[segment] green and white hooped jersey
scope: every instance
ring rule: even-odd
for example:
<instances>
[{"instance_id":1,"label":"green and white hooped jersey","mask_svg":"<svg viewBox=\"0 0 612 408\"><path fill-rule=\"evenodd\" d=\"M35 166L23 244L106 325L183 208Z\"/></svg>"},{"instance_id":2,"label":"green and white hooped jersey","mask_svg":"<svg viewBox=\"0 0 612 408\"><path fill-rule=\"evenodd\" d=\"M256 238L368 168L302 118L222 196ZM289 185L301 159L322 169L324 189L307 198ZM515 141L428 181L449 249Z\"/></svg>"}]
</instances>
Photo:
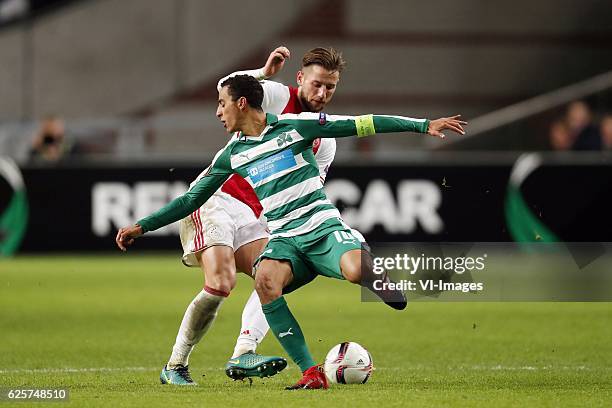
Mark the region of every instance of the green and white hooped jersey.
<instances>
[{"instance_id":1,"label":"green and white hooped jersey","mask_svg":"<svg viewBox=\"0 0 612 408\"><path fill-rule=\"evenodd\" d=\"M145 232L154 230L185 217L203 204L232 174L237 173L250 183L261 203L271 232L270 238L298 236L314 230L326 220L340 217L338 210L326 197L312 149L312 143L317 138L336 138L356 135L360 137L383 133L408 131L426 133L429 120L385 115L341 116L321 113L303 113L278 115L266 114L267 125L259 137L239 135L231 140L215 157L207 173L186 193L158 211L138 222Z\"/></svg>"}]
</instances>

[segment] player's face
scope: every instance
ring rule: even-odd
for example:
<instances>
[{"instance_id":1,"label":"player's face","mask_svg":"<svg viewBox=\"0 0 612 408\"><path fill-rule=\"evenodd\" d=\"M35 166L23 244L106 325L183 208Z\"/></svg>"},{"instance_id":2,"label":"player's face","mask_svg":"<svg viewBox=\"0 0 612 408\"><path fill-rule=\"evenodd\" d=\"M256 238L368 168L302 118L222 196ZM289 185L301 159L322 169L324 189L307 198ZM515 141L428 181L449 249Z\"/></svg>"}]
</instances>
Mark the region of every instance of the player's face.
<instances>
[{"instance_id":1,"label":"player's face","mask_svg":"<svg viewBox=\"0 0 612 408\"><path fill-rule=\"evenodd\" d=\"M314 64L303 68L297 75L297 82L300 87L299 92L299 98L306 111L317 112L322 111L331 100L335 92L339 79L340 75L338 71L330 71L319 65Z\"/></svg>"},{"instance_id":2,"label":"player's face","mask_svg":"<svg viewBox=\"0 0 612 408\"><path fill-rule=\"evenodd\" d=\"M223 124L228 133L232 133L240 130L239 125L241 111L240 106L243 98L233 101L228 91L228 86L224 86L219 92L218 105L216 115Z\"/></svg>"}]
</instances>

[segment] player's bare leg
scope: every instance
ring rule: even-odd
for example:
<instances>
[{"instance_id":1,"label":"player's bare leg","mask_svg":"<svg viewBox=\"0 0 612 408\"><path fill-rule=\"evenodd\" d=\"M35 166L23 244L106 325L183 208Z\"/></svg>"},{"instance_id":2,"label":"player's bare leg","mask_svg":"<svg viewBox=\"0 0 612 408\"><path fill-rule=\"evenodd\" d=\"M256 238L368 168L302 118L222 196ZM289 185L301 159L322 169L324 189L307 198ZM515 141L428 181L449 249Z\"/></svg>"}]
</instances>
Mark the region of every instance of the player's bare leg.
<instances>
[{"instance_id":1,"label":"player's bare leg","mask_svg":"<svg viewBox=\"0 0 612 408\"><path fill-rule=\"evenodd\" d=\"M255 352L258 345L268 331L269 327L265 319L257 293L254 290L248 299L243 309L241 330L233 353L231 359L235 359L241 355L250 352ZM237 270L242 272L254 278L254 263L265 247L269 239L260 239L251 242L240 247L235 253L235 257Z\"/></svg>"},{"instance_id":2,"label":"player's bare leg","mask_svg":"<svg viewBox=\"0 0 612 408\"><path fill-rule=\"evenodd\" d=\"M309 388L328 388L327 379L316 364L311 355L306 344L304 336L298 323L292 314L282 294L283 288L289 284L293 278L291 264L285 261L270 259L263 259L258 266L255 281L256 290L260 298L265 316L272 331L285 350L304 374L298 383L288 389Z\"/></svg>"},{"instance_id":3,"label":"player's bare leg","mask_svg":"<svg viewBox=\"0 0 612 408\"><path fill-rule=\"evenodd\" d=\"M262 310L260 301L256 291L253 291L246 303L243 310L242 317L242 324L240 332L233 354L231 358L234 359L243 354L249 352L255 352L259 343L261 342L269 329L268 325ZM267 239L260 239L244 245L239 248L235 253L236 266L238 270L253 276L253 265L258 256L260 255L268 241Z\"/></svg>"},{"instance_id":4,"label":"player's bare leg","mask_svg":"<svg viewBox=\"0 0 612 408\"><path fill-rule=\"evenodd\" d=\"M262 238L248 243L238 248L234 254L235 263L237 271L243 272L249 276L253 276L253 265L257 258L263 251L268 241L268 238Z\"/></svg>"},{"instance_id":5,"label":"player's bare leg","mask_svg":"<svg viewBox=\"0 0 612 408\"><path fill-rule=\"evenodd\" d=\"M232 356L226 365L226 375L235 380L252 377L265 377L274 375L286 368L287 362L284 358L275 356L263 356L255 353L257 347L269 329L268 324L263 313L260 301L254 290L243 309L241 330ZM253 264L269 240L265 238L253 241L243 245L235 252L234 257L237 270L253 277Z\"/></svg>"},{"instance_id":6,"label":"player's bare leg","mask_svg":"<svg viewBox=\"0 0 612 408\"><path fill-rule=\"evenodd\" d=\"M369 289L388 305L393 308L398 310L402 310L408 305L404 295L401 291L384 289L380 290L374 289L381 284L391 282L386 273L383 275L374 275L373 268L372 258L369 252L357 249L345 252L340 259L340 266L342 274L346 280ZM374 285L374 280L380 280L379 285Z\"/></svg>"},{"instance_id":7,"label":"player's bare leg","mask_svg":"<svg viewBox=\"0 0 612 408\"><path fill-rule=\"evenodd\" d=\"M161 382L182 385L189 385L194 384L190 377L187 367L190 354L194 347L201 339L211 326L223 301L234 287L236 280L236 270L232 248L227 246L212 246L197 254L196 255L204 274L205 282L204 288L193 300L186 310L173 347L173 351L168 363L160 375Z\"/></svg>"},{"instance_id":8,"label":"player's bare leg","mask_svg":"<svg viewBox=\"0 0 612 408\"><path fill-rule=\"evenodd\" d=\"M205 286L224 293L228 295L235 286L236 282L236 267L233 248L223 245L216 245L208 248L196 255L204 274L205 282Z\"/></svg>"},{"instance_id":9,"label":"player's bare leg","mask_svg":"<svg viewBox=\"0 0 612 408\"><path fill-rule=\"evenodd\" d=\"M343 254L340 260L340 266L342 274L346 280L352 283L359 284L362 279L362 251L357 249L351 250Z\"/></svg>"}]
</instances>

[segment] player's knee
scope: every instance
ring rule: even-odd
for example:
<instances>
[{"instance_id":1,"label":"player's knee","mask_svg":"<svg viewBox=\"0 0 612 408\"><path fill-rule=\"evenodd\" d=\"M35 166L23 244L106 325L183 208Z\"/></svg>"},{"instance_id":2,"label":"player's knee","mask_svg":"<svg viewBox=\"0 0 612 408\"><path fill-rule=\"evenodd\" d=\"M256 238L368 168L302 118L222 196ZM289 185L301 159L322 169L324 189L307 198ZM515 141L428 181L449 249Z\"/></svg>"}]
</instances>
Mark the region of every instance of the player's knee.
<instances>
[{"instance_id":1,"label":"player's knee","mask_svg":"<svg viewBox=\"0 0 612 408\"><path fill-rule=\"evenodd\" d=\"M349 282L357 284L361 282L361 268L358 266L352 265L350 266L342 269L342 273L346 280L350 281Z\"/></svg>"},{"instance_id":2,"label":"player's knee","mask_svg":"<svg viewBox=\"0 0 612 408\"><path fill-rule=\"evenodd\" d=\"M341 259L341 272L345 279L352 283L360 283L362 276L362 270L361 257L357 254L350 254L346 253Z\"/></svg>"},{"instance_id":3,"label":"player's knee","mask_svg":"<svg viewBox=\"0 0 612 408\"><path fill-rule=\"evenodd\" d=\"M223 287L225 291L230 292L235 287L236 283L236 274L234 270L227 270L220 274L219 279L219 285Z\"/></svg>"},{"instance_id":4,"label":"player's knee","mask_svg":"<svg viewBox=\"0 0 612 408\"><path fill-rule=\"evenodd\" d=\"M218 286L219 286L223 289L220 289L226 292L229 293L235 288L236 282L235 276L230 276L232 277L227 277L221 280L220 281Z\"/></svg>"},{"instance_id":5,"label":"player's knee","mask_svg":"<svg viewBox=\"0 0 612 408\"><path fill-rule=\"evenodd\" d=\"M274 300L282 295L282 286L276 282L270 274L264 273L257 273L255 280L255 288L263 304L268 303Z\"/></svg>"},{"instance_id":6,"label":"player's knee","mask_svg":"<svg viewBox=\"0 0 612 408\"><path fill-rule=\"evenodd\" d=\"M219 290L228 293L235 287L236 281L236 269L234 260L230 248L220 247L212 247L203 252L201 258L200 265L204 273L205 281L208 286Z\"/></svg>"},{"instance_id":7,"label":"player's knee","mask_svg":"<svg viewBox=\"0 0 612 408\"><path fill-rule=\"evenodd\" d=\"M218 265L217 266L214 271L207 271L205 274L205 280L207 285L223 292L229 293L236 285L236 276L235 269L230 266Z\"/></svg>"}]
</instances>

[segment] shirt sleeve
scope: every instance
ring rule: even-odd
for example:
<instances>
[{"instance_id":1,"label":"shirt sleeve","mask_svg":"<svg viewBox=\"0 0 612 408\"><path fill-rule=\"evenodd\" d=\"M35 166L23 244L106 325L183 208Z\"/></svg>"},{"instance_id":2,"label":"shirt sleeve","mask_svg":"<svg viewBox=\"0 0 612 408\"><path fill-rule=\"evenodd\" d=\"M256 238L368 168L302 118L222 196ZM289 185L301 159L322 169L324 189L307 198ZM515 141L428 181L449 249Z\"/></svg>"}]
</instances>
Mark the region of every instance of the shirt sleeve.
<instances>
[{"instance_id":1,"label":"shirt sleeve","mask_svg":"<svg viewBox=\"0 0 612 408\"><path fill-rule=\"evenodd\" d=\"M313 140L318 137L327 138L333 138L354 136L363 137L373 135L377 133L409 132L426 133L430 122L428 119L416 119L402 116L384 115L372 115L372 114L356 116L329 115L322 113L285 114L278 117L279 121L286 121L291 123L302 135L305 138Z\"/></svg>"},{"instance_id":2,"label":"shirt sleeve","mask_svg":"<svg viewBox=\"0 0 612 408\"><path fill-rule=\"evenodd\" d=\"M224 77L219 80L217 86L217 90L220 91L221 89L221 84L226 80L232 77L239 75L248 75L252 76L258 80L261 81L267 79L263 72L263 68L259 68L259 69L239 71L234 72Z\"/></svg>"},{"instance_id":3,"label":"shirt sleeve","mask_svg":"<svg viewBox=\"0 0 612 408\"><path fill-rule=\"evenodd\" d=\"M279 115L285 108L290 98L290 94L289 87L279 82L265 80L261 82L264 92L264 97L262 103L262 108L264 112Z\"/></svg>"},{"instance_id":4,"label":"shirt sleeve","mask_svg":"<svg viewBox=\"0 0 612 408\"><path fill-rule=\"evenodd\" d=\"M320 177L322 182L325 182L329 168L335 156L336 150L336 143L335 139L331 138L321 139L320 145L315 157L319 170Z\"/></svg>"},{"instance_id":5,"label":"shirt sleeve","mask_svg":"<svg viewBox=\"0 0 612 408\"><path fill-rule=\"evenodd\" d=\"M144 232L154 231L155 230L179 220L189 215L205 203L233 173L230 163L230 149L226 148L217 154L207 173L202 177L184 194L152 214L138 221L137 224L141 226Z\"/></svg>"}]
</instances>

